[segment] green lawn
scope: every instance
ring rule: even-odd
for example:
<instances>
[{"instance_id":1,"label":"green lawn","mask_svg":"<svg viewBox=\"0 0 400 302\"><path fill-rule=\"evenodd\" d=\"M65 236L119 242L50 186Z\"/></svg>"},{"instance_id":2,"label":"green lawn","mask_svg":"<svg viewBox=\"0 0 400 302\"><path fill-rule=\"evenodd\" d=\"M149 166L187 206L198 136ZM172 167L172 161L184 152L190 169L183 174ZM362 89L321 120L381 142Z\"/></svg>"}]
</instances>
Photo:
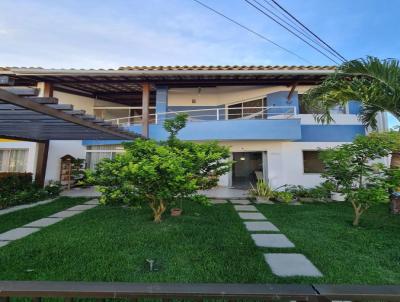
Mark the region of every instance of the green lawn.
<instances>
[{"instance_id":1,"label":"green lawn","mask_svg":"<svg viewBox=\"0 0 400 302\"><path fill-rule=\"evenodd\" d=\"M80 198L60 197L54 201L47 204L35 206L35 207L20 210L6 214L0 216L0 234L6 231L26 224L38 219L46 217L52 214L56 213L65 209L84 202L87 198Z\"/></svg>"},{"instance_id":2,"label":"green lawn","mask_svg":"<svg viewBox=\"0 0 400 302\"><path fill-rule=\"evenodd\" d=\"M263 205L258 207L296 246L295 250L304 254L326 275L318 282L333 283L374 284L400 284L400 216L389 215L388 205L382 205L367 211L362 217L360 226L355 228L351 225L353 217L353 211L350 205L345 203L315 204L298 206L282 205Z\"/></svg>"},{"instance_id":3,"label":"green lawn","mask_svg":"<svg viewBox=\"0 0 400 302\"><path fill-rule=\"evenodd\" d=\"M256 248L231 204L206 207L191 202L184 206L184 215L180 217L167 217L159 226L151 221L151 212L146 208L134 210L128 208L100 206L70 218L23 239L0 248L0 280L46 280L164 282L203 282L276 283L366 283L387 284L400 282L400 238L399 234L400 218L388 216L385 206L367 213L360 228L351 227L351 208L342 204L315 204L299 206L279 205L268 205L256 206L296 244L296 248L289 250L306 254L324 274L324 278L281 278L274 276L264 262L263 253L271 250ZM150 273L145 259L155 259L158 270Z\"/></svg>"}]
</instances>

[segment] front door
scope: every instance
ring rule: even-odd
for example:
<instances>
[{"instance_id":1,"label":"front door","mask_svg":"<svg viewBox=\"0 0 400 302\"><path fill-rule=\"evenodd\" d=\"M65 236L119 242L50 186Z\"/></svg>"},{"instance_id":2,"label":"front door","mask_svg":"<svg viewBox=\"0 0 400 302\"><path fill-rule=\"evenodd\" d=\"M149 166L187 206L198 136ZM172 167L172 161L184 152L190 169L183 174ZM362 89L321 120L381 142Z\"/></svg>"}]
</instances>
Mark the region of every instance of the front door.
<instances>
[{"instance_id":1,"label":"front door","mask_svg":"<svg viewBox=\"0 0 400 302\"><path fill-rule=\"evenodd\" d=\"M264 174L265 168L263 164L263 152L233 152L233 159L234 163L232 169L232 184L233 188L246 189L250 188L251 184L254 186L258 179L264 179Z\"/></svg>"}]
</instances>

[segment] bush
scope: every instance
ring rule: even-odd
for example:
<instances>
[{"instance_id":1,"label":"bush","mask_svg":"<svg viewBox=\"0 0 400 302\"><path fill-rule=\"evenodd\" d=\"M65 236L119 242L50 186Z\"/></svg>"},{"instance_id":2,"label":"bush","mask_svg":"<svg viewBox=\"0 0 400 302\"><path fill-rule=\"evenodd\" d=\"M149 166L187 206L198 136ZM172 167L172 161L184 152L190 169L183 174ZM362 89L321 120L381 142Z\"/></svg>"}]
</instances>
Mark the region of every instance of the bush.
<instances>
[{"instance_id":1,"label":"bush","mask_svg":"<svg viewBox=\"0 0 400 302\"><path fill-rule=\"evenodd\" d=\"M0 173L0 209L1 209L16 205L30 203L47 198L57 196L60 192L60 188L56 189L53 185L48 186L44 189L38 186L32 182L32 173Z\"/></svg>"},{"instance_id":2,"label":"bush","mask_svg":"<svg viewBox=\"0 0 400 302\"><path fill-rule=\"evenodd\" d=\"M250 195L254 197L262 197L267 200L268 200L274 196L274 191L271 186L262 179L258 179L260 180L257 180L256 187L254 187L251 183L251 188L249 191Z\"/></svg>"},{"instance_id":3,"label":"bush","mask_svg":"<svg viewBox=\"0 0 400 302\"><path fill-rule=\"evenodd\" d=\"M321 157L325 165L325 171L322 176L340 188L341 192L347 194L347 200L351 202L354 210L354 216L353 225L357 226L363 213L376 204L389 202L389 191L394 189L399 186L400 180L400 169L388 169L382 164L377 164L373 162L380 158L388 156L397 145L392 136L385 133L374 133L368 136L358 136L353 143L344 145L324 151Z\"/></svg>"},{"instance_id":4,"label":"bush","mask_svg":"<svg viewBox=\"0 0 400 302\"><path fill-rule=\"evenodd\" d=\"M170 205L188 198L193 198L197 190L209 188L217 184L219 176L229 171L231 164L228 160L230 154L228 149L214 142L201 144L180 141L176 136L179 131L185 124L187 116L179 115L173 120L167 120L164 127L169 133L169 139L165 142L160 143L153 140L136 139L132 142L123 144L125 152L112 159L106 159L97 164L96 171L87 171L87 178L89 182L98 186L102 195L100 199L102 203L112 204L125 203L136 206L143 202L147 203L153 211L154 222L161 222L163 214ZM205 198L195 198L203 202Z\"/></svg>"}]
</instances>

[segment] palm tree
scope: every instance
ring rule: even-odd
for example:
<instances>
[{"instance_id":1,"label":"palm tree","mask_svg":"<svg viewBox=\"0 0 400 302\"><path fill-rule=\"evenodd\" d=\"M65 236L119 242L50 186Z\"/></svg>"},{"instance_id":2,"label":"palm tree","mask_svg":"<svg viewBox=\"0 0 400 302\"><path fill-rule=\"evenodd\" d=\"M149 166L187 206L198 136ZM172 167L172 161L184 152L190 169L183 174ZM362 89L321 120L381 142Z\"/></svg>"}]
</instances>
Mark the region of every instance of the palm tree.
<instances>
[{"instance_id":1,"label":"palm tree","mask_svg":"<svg viewBox=\"0 0 400 302\"><path fill-rule=\"evenodd\" d=\"M375 57L369 56L367 58L354 60L346 62L340 66L334 74L330 76L320 85L314 88L310 89L304 98L306 106L314 112L316 120L322 123L330 123L334 121L329 110L338 105L344 107L349 100L356 100L361 102L362 109L359 118L367 126L376 129L377 127L376 115L381 112L387 112L392 114L396 119L400 121L400 64L398 60L394 59L389 59L381 60ZM400 150L392 152L391 168L400 168Z\"/></svg>"}]
</instances>

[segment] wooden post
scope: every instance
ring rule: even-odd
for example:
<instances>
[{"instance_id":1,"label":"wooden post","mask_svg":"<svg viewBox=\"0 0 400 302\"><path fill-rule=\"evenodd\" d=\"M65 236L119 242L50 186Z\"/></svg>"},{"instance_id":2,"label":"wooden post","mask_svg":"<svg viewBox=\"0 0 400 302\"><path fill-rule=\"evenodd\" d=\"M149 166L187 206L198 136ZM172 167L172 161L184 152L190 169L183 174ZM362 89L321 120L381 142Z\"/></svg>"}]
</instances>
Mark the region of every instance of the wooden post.
<instances>
[{"instance_id":1,"label":"wooden post","mask_svg":"<svg viewBox=\"0 0 400 302\"><path fill-rule=\"evenodd\" d=\"M49 147L49 141L45 141L37 144L37 154L36 169L35 180L37 184L43 187L45 182L45 176L46 172L48 155Z\"/></svg>"},{"instance_id":2,"label":"wooden post","mask_svg":"<svg viewBox=\"0 0 400 302\"><path fill-rule=\"evenodd\" d=\"M47 82L38 82L36 87L40 89L39 96L42 97L53 97L53 87L51 83Z\"/></svg>"},{"instance_id":3,"label":"wooden post","mask_svg":"<svg viewBox=\"0 0 400 302\"><path fill-rule=\"evenodd\" d=\"M149 137L149 113L150 93L150 85L149 83L145 83L143 84L142 85L142 135L147 138Z\"/></svg>"}]
</instances>

